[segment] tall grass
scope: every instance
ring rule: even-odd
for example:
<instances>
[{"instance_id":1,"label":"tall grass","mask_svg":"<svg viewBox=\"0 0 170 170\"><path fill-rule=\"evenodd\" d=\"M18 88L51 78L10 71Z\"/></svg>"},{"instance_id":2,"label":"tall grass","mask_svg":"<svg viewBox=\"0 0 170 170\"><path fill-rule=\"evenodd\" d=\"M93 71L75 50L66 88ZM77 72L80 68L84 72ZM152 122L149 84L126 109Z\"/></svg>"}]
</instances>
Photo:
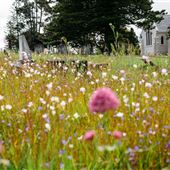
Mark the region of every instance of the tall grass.
<instances>
[{"instance_id":1,"label":"tall grass","mask_svg":"<svg viewBox=\"0 0 170 170\"><path fill-rule=\"evenodd\" d=\"M137 57L126 57L108 58L105 56L84 57L80 56L64 56L66 59L70 58L85 59L94 63L109 63L108 68L102 70L92 69L85 73L75 74L72 68L62 70L48 68L45 64L46 56L34 56L36 63L31 67L24 67L19 70L9 65L14 61L12 53L10 58L0 57L0 142L0 169L17 170L44 170L48 169L53 170L61 169L70 170L89 170L94 169L99 170L106 169L110 170L117 169L134 169L141 170L150 169L159 170L168 166L170 161L169 156L170 152L168 143L170 139L170 110L169 106L170 102L170 93L169 89L170 79L168 72L170 58L154 58L153 60L159 67L145 67L143 62ZM121 101L121 105L117 111L112 111L105 113L108 117L107 128L106 132L102 127L103 115L90 113L88 107L88 103L91 95L96 89L101 87L108 87L116 92ZM83 139L83 135L89 130L96 130L96 135L93 141L88 142ZM116 130L121 131L123 135L122 139L116 140L112 134ZM82 87L86 88L84 93L79 90ZM62 58L63 56L51 56L52 57Z\"/></svg>"}]
</instances>

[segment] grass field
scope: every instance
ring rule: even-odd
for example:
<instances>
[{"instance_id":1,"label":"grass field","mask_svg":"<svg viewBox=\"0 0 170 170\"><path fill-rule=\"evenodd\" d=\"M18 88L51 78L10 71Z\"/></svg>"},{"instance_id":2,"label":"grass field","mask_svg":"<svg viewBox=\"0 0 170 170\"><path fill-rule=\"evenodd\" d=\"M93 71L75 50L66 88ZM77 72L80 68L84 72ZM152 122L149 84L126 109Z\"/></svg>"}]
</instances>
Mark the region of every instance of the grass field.
<instances>
[{"instance_id":1,"label":"grass field","mask_svg":"<svg viewBox=\"0 0 170 170\"><path fill-rule=\"evenodd\" d=\"M151 58L157 67L146 66L137 56L116 57L96 56L56 56L52 55L48 56L41 56L34 55L35 64L31 67L24 67L19 70L9 65L18 57L11 53L11 57L7 58L2 54L0 54L0 169L15 170L56 170L60 169L69 170L152 170L168 170L170 167L170 76L169 72L170 66L170 57L159 57ZM109 87L116 93L121 102L120 106L117 110L113 110L103 113L91 113L88 107L91 96L95 90L102 87ZM80 60L84 59L94 63L109 63L108 67L99 70L94 68L90 69L86 72L77 73L72 67L66 66L62 69L51 69L45 64L47 58L54 58L52 57L66 59L75 58ZM92 129L94 133L93 136L88 140L83 136ZM120 136L116 137L114 132L119 132Z\"/></svg>"}]
</instances>

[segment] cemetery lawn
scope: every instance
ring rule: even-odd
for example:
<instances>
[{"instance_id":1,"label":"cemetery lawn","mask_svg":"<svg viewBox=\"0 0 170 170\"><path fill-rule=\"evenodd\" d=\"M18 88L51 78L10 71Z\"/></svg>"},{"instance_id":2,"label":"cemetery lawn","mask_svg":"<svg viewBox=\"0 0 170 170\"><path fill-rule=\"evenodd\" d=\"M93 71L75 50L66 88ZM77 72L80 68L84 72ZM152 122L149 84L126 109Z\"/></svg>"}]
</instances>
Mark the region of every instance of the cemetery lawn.
<instances>
[{"instance_id":1,"label":"cemetery lawn","mask_svg":"<svg viewBox=\"0 0 170 170\"><path fill-rule=\"evenodd\" d=\"M4 54L0 54L0 169L13 170L56 170L60 169L69 170L133 170L161 170L170 168L170 76L169 72L170 68L170 57L155 57L151 59L156 65L155 67L147 66L137 56L117 57L95 56L68 56L50 55L51 56L36 55L32 56L35 61L32 67L25 66L18 68L10 66L18 56L11 53L11 57L5 57ZM94 91L102 87L109 87L116 93L121 102L120 106L117 110L113 110L103 113L98 113L94 114L89 111L89 101ZM53 57L66 60L71 59L86 60L90 63L105 64L109 66L98 69L89 66L87 73L81 70L77 73L74 68L67 64L62 68L52 69L46 65L46 60ZM95 133L88 141L83 135L91 129ZM121 135L117 138L114 133L118 131Z\"/></svg>"}]
</instances>

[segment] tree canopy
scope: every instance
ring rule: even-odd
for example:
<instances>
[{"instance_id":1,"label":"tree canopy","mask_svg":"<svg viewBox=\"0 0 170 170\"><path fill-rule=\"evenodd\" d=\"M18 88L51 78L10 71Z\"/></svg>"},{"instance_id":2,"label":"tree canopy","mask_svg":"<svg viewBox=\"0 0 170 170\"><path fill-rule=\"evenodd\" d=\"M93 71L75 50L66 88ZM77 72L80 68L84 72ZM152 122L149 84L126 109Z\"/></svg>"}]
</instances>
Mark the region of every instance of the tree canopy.
<instances>
[{"instance_id":1,"label":"tree canopy","mask_svg":"<svg viewBox=\"0 0 170 170\"><path fill-rule=\"evenodd\" d=\"M7 24L7 31L6 40L7 38L9 48L18 48L18 38L20 34L25 34L26 37L29 43L32 50L34 49L34 45L38 42L43 40L43 30L45 22L45 20L48 16L48 12L49 13L51 9L50 4L53 2L50 0L15 0L12 7L12 16L8 23ZM15 42L17 43L10 43L12 40L13 42L12 37L15 37L16 41Z\"/></svg>"},{"instance_id":2,"label":"tree canopy","mask_svg":"<svg viewBox=\"0 0 170 170\"><path fill-rule=\"evenodd\" d=\"M52 1L48 0L36 0L32 1L24 0L16 0L20 5L14 10L22 21L22 22L17 21L17 32L25 31L35 39L39 39L42 37L42 41L46 42L47 44L56 45L60 43L62 37L66 37L69 42L74 46L80 46L88 44L96 45L97 46L104 51L111 52L111 44L115 45L116 38L112 28L109 26L110 22L114 27L114 31L119 34L119 42L129 43L137 45L137 37L132 29L127 29L128 26L132 24L145 29L149 29L153 27L153 23L161 21L165 12L164 10L160 11L154 11L152 7L154 1L150 0L127 0L125 1L115 0L56 0ZM43 15L46 15L47 20L43 21ZM42 26L44 31L42 35L40 36ZM97 41L99 36L102 41ZM33 42L36 40L30 40Z\"/></svg>"},{"instance_id":3,"label":"tree canopy","mask_svg":"<svg viewBox=\"0 0 170 170\"><path fill-rule=\"evenodd\" d=\"M94 36L97 35L104 35L104 45L110 54L111 50L111 45L109 45L115 41L112 30L109 25L111 22L114 26L116 31L121 35L122 39L128 39L130 43L135 43L136 39L135 35L132 30L127 33L127 26L133 24L139 27L143 27L145 29L151 28L154 22L158 22L162 19L165 12L164 10L160 11L154 11L152 8L153 1L149 0L128 0L124 1L116 0L63 0L59 0L57 4L54 6L53 11L52 18L51 22L47 25L45 33L47 36L49 41L53 44L57 43L57 40L64 36L70 41L74 44L78 44L82 45L90 42L92 43L96 43Z\"/></svg>"}]
</instances>

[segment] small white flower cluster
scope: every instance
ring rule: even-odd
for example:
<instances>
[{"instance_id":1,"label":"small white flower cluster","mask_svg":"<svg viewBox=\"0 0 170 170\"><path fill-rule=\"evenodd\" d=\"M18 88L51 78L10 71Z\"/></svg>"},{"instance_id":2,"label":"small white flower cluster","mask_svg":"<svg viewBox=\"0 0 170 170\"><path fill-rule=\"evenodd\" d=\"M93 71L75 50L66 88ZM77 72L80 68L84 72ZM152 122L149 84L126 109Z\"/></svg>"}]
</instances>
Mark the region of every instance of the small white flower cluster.
<instances>
[{"instance_id":1,"label":"small white flower cluster","mask_svg":"<svg viewBox=\"0 0 170 170\"><path fill-rule=\"evenodd\" d=\"M42 98L39 99L41 103L45 105L46 103L46 101Z\"/></svg>"},{"instance_id":2,"label":"small white flower cluster","mask_svg":"<svg viewBox=\"0 0 170 170\"><path fill-rule=\"evenodd\" d=\"M81 87L80 89L80 93L81 92L84 94L86 90L84 87Z\"/></svg>"},{"instance_id":3,"label":"small white flower cluster","mask_svg":"<svg viewBox=\"0 0 170 170\"><path fill-rule=\"evenodd\" d=\"M66 102L63 100L63 102L62 100L60 104L61 106L62 107L64 108L66 106Z\"/></svg>"},{"instance_id":4,"label":"small white flower cluster","mask_svg":"<svg viewBox=\"0 0 170 170\"><path fill-rule=\"evenodd\" d=\"M52 101L50 102L59 103L60 100L59 97L55 96L52 96L50 100Z\"/></svg>"},{"instance_id":5,"label":"small white flower cluster","mask_svg":"<svg viewBox=\"0 0 170 170\"><path fill-rule=\"evenodd\" d=\"M91 78L92 77L92 73L89 71L87 71L87 75Z\"/></svg>"},{"instance_id":6,"label":"small white flower cluster","mask_svg":"<svg viewBox=\"0 0 170 170\"><path fill-rule=\"evenodd\" d=\"M12 109L12 105L8 104L4 106L3 104L1 107L1 111L4 111L6 109L7 110L11 110Z\"/></svg>"},{"instance_id":7,"label":"small white flower cluster","mask_svg":"<svg viewBox=\"0 0 170 170\"><path fill-rule=\"evenodd\" d=\"M161 70L161 74L165 76L169 75L168 74L168 70L164 68L164 69Z\"/></svg>"},{"instance_id":8,"label":"small white flower cluster","mask_svg":"<svg viewBox=\"0 0 170 170\"><path fill-rule=\"evenodd\" d=\"M48 84L45 86L49 89L47 90L52 90L53 84L52 82Z\"/></svg>"},{"instance_id":9,"label":"small white flower cluster","mask_svg":"<svg viewBox=\"0 0 170 170\"><path fill-rule=\"evenodd\" d=\"M114 75L112 75L112 79L114 80L118 80L118 76Z\"/></svg>"},{"instance_id":10,"label":"small white flower cluster","mask_svg":"<svg viewBox=\"0 0 170 170\"><path fill-rule=\"evenodd\" d=\"M4 96L0 95L0 101L4 99Z\"/></svg>"}]
</instances>

